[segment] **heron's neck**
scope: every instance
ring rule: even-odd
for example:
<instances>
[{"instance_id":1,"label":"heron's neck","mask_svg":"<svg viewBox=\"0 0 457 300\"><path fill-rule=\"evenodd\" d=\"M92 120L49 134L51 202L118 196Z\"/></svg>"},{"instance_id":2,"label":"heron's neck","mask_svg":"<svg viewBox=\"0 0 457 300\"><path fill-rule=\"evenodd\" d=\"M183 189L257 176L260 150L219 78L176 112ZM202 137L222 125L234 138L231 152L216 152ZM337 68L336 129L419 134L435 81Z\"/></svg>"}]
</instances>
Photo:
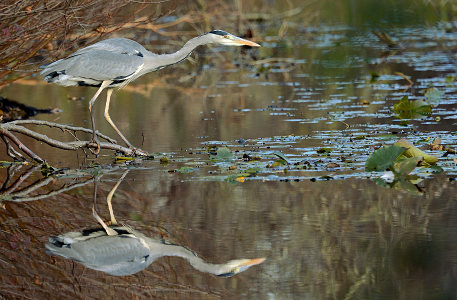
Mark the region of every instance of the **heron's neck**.
<instances>
[{"instance_id":1,"label":"heron's neck","mask_svg":"<svg viewBox=\"0 0 457 300\"><path fill-rule=\"evenodd\" d=\"M193 38L184 44L185 45L179 50L173 53L159 55L151 58L151 61L154 61L154 66L151 65L152 68L158 69L174 64L178 63L182 61L188 57L196 47L209 43L207 39L206 40L204 35ZM156 63L159 57L159 64Z\"/></svg>"},{"instance_id":2,"label":"heron's neck","mask_svg":"<svg viewBox=\"0 0 457 300\"><path fill-rule=\"evenodd\" d=\"M182 246L178 245L174 245L160 244L163 249L164 256L174 256L181 257L185 259L196 269L202 272L208 273L216 275L223 273L222 269L223 265L207 263L202 259L194 254L193 252L186 248Z\"/></svg>"}]
</instances>

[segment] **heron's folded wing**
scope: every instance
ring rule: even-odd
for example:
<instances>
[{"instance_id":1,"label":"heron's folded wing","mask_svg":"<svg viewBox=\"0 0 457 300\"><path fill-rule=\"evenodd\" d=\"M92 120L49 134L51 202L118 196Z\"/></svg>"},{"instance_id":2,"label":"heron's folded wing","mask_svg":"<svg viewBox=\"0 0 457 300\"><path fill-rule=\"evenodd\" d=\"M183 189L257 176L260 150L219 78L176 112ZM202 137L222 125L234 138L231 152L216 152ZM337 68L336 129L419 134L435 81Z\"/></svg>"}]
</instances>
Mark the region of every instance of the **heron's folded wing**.
<instances>
[{"instance_id":1,"label":"heron's folded wing","mask_svg":"<svg viewBox=\"0 0 457 300\"><path fill-rule=\"evenodd\" d=\"M64 74L73 78L85 78L99 81L110 80L125 80L129 78L143 66L143 57L132 55L115 53L104 50L91 50L82 54L59 60L46 66L47 67L40 73L45 76L54 72L61 74Z\"/></svg>"},{"instance_id":2,"label":"heron's folded wing","mask_svg":"<svg viewBox=\"0 0 457 300\"><path fill-rule=\"evenodd\" d=\"M57 255L74 260L92 269L102 271L112 275L129 275L141 271L151 264L155 257L150 252L149 248L145 246L141 240L133 236L127 235L119 236L100 236L82 241L80 241L67 245L58 242L56 238L50 240L46 247L50 254Z\"/></svg>"},{"instance_id":3,"label":"heron's folded wing","mask_svg":"<svg viewBox=\"0 0 457 300\"><path fill-rule=\"evenodd\" d=\"M103 40L94 44L78 50L68 57L76 56L95 50L103 50L108 51L112 53L142 56L149 51L145 49L142 45L132 40L124 38L110 38L112 39Z\"/></svg>"}]
</instances>

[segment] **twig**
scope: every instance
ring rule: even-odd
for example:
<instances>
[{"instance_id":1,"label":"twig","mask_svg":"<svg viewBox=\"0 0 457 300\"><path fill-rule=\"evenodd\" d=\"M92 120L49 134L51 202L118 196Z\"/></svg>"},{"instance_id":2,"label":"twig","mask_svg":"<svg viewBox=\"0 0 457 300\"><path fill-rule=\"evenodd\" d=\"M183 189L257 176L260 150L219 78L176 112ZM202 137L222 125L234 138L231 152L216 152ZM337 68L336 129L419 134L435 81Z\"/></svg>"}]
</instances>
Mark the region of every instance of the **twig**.
<instances>
[{"instance_id":1,"label":"twig","mask_svg":"<svg viewBox=\"0 0 457 300\"><path fill-rule=\"evenodd\" d=\"M58 194L69 191L78 187L80 187L86 185L92 181L88 180L83 182L77 183L71 185L65 186L59 189L51 191L51 192L34 196L27 196L22 193L21 194L17 193L11 194L1 200L4 200L14 202L27 202L45 199ZM55 180L51 176L49 181Z\"/></svg>"},{"instance_id":2,"label":"twig","mask_svg":"<svg viewBox=\"0 0 457 300\"><path fill-rule=\"evenodd\" d=\"M29 149L15 136L12 133L5 129L0 126L0 135L2 135L8 138L9 139L21 150L34 160L41 163L46 162Z\"/></svg>"},{"instance_id":3,"label":"twig","mask_svg":"<svg viewBox=\"0 0 457 300\"><path fill-rule=\"evenodd\" d=\"M6 188L1 190L1 191L3 195L7 195L12 193L35 171L39 168L39 166L35 166L31 168L30 168L24 173L19 176L15 182L13 182L10 186Z\"/></svg>"},{"instance_id":4,"label":"twig","mask_svg":"<svg viewBox=\"0 0 457 300\"><path fill-rule=\"evenodd\" d=\"M7 155L11 157L15 160L18 159L25 160L25 158L19 152L14 149L6 137L2 135L1 137L5 144L7 148L6 151L7 151Z\"/></svg>"}]
</instances>

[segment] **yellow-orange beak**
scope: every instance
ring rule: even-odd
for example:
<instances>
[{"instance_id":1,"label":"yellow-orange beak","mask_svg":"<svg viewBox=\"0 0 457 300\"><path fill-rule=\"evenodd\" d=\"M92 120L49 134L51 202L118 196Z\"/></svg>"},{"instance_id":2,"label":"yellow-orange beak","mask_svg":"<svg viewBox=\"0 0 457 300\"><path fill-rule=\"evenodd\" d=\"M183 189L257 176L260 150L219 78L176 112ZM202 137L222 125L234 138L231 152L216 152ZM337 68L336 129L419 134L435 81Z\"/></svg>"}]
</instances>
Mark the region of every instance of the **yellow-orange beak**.
<instances>
[{"instance_id":1,"label":"yellow-orange beak","mask_svg":"<svg viewBox=\"0 0 457 300\"><path fill-rule=\"evenodd\" d=\"M255 259L251 259L241 265L244 267L249 267L263 263L266 259L267 258L257 258Z\"/></svg>"},{"instance_id":2,"label":"yellow-orange beak","mask_svg":"<svg viewBox=\"0 0 457 300\"><path fill-rule=\"evenodd\" d=\"M237 37L234 36L233 39L231 39L232 42L237 44L241 46L247 46L256 47L260 47L260 45L254 42L244 39Z\"/></svg>"}]
</instances>

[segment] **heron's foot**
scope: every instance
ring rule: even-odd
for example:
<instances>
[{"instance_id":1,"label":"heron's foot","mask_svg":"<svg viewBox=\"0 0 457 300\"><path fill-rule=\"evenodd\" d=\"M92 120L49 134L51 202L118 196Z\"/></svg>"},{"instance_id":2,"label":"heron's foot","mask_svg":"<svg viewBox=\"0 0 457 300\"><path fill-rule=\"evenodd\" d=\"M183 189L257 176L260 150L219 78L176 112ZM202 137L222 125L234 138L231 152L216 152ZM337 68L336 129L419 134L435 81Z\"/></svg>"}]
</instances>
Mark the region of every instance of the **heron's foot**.
<instances>
[{"instance_id":1,"label":"heron's foot","mask_svg":"<svg viewBox=\"0 0 457 300\"><path fill-rule=\"evenodd\" d=\"M106 221L105 223L109 226L118 226L119 225L116 220L115 222L114 220L114 222L110 220L111 221Z\"/></svg>"},{"instance_id":2,"label":"heron's foot","mask_svg":"<svg viewBox=\"0 0 457 300\"><path fill-rule=\"evenodd\" d=\"M93 137L90 143L88 144L95 144L96 146L95 150L93 150L90 148L89 148L91 152L95 155L98 155L100 151L101 147L100 148L100 143L96 136L93 136Z\"/></svg>"}]
</instances>

